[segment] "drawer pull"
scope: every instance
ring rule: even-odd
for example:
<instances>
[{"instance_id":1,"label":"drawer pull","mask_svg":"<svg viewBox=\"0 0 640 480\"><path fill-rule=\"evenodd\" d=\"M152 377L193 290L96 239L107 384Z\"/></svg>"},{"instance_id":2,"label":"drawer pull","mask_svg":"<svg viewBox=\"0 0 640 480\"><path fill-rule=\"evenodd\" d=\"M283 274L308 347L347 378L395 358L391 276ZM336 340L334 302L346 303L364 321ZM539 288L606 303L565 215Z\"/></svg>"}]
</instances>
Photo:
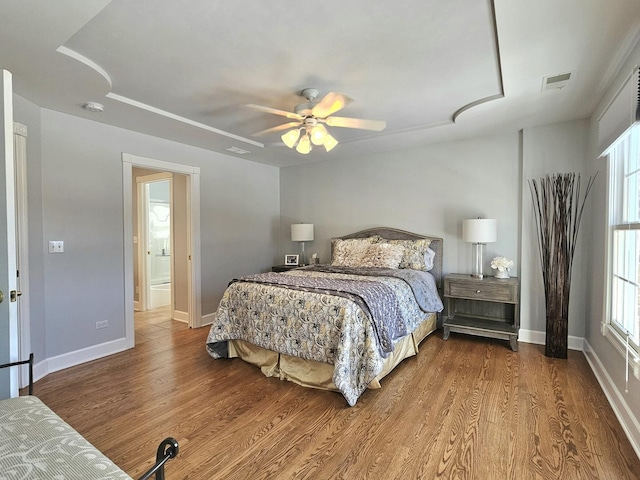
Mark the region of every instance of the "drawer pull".
<instances>
[{"instance_id":1,"label":"drawer pull","mask_svg":"<svg viewBox=\"0 0 640 480\"><path fill-rule=\"evenodd\" d=\"M481 293L481 290L476 290L476 293Z\"/></svg>"}]
</instances>

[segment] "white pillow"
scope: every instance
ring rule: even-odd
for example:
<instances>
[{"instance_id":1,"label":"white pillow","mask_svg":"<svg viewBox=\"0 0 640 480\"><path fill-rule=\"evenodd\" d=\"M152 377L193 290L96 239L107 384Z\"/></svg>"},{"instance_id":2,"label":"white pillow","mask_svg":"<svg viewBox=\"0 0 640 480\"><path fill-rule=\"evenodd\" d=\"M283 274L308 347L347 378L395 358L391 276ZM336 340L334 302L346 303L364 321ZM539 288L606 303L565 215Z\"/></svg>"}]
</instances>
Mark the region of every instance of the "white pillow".
<instances>
[{"instance_id":1,"label":"white pillow","mask_svg":"<svg viewBox=\"0 0 640 480\"><path fill-rule=\"evenodd\" d=\"M434 265L435 251L429 248L427 248L424 254L425 271L429 271L433 269Z\"/></svg>"}]
</instances>

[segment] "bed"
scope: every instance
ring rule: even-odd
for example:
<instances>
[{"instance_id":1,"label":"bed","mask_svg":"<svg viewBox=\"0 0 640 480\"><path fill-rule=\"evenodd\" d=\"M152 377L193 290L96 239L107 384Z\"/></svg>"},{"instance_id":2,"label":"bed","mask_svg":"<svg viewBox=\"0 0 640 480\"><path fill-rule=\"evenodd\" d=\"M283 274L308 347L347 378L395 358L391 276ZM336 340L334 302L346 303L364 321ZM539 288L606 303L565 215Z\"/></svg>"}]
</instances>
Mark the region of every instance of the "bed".
<instances>
[{"instance_id":1,"label":"bed","mask_svg":"<svg viewBox=\"0 0 640 480\"><path fill-rule=\"evenodd\" d=\"M265 375L291 381L303 386L340 392L352 407L366 388L381 388L380 380L404 359L417 354L419 343L438 327L443 306L439 294L442 284L442 238L422 235L391 228L374 228L331 239L331 264L302 267L285 272L251 275L232 280L224 293L211 325L206 344L207 351L214 358L239 358L260 368Z\"/></svg>"}]
</instances>

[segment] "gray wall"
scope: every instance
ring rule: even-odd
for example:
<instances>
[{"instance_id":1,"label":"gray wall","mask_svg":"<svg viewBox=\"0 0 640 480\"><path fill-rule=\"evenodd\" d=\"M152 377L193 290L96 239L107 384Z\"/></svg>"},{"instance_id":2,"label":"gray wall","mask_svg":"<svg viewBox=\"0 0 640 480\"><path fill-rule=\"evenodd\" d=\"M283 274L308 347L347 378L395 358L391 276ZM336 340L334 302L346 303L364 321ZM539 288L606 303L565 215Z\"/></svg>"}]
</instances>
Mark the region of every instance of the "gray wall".
<instances>
[{"instance_id":1,"label":"gray wall","mask_svg":"<svg viewBox=\"0 0 640 480\"><path fill-rule=\"evenodd\" d=\"M640 386L640 372L631 370L629 377L628 392L625 392L625 358L601 332L601 325L608 317L605 307L606 275L605 270L607 257L606 238L608 227L606 222L607 202L606 161L598 156L597 148L598 126L597 118L634 67L640 64L640 43L638 43L615 77L591 119L590 128L589 157L590 161L589 166L591 172L599 171L602 178L596 183L593 193L593 213L589 226L590 248L588 257L587 294L585 298L587 321L585 336L595 361L594 365L602 371L609 388L609 399L619 408L617 412L627 419L635 417L636 448L640 449Z\"/></svg>"},{"instance_id":2,"label":"gray wall","mask_svg":"<svg viewBox=\"0 0 640 480\"><path fill-rule=\"evenodd\" d=\"M282 168L281 177L281 255L297 252L298 246L290 241L290 224L302 221L315 224L315 240L306 247L308 253L318 252L321 262L329 261L329 238L376 226L387 226L424 234L444 237L444 272L471 273L471 245L461 239L462 220L479 216L498 219L498 241L487 245L485 269L490 272L489 260L497 255L506 256L516 263L511 275L517 276L520 268L518 240L520 190L520 136L517 131L498 135L430 145L424 147L344 160L331 160L307 165Z\"/></svg>"},{"instance_id":3,"label":"gray wall","mask_svg":"<svg viewBox=\"0 0 640 480\"><path fill-rule=\"evenodd\" d=\"M529 183L533 179L539 179L549 173L576 173L581 175L582 186L586 185L588 178L588 122L583 120L528 128L523 131L523 142L522 241L521 261L522 271L521 288L522 292L521 313L523 319L527 319L528 329L537 332L545 332L546 328L545 299L533 203ZM587 277L585 264L588 256L588 221L593 212L593 200L590 195L587 201L577 243L572 278L569 313L569 335L581 338L585 335L585 301ZM602 173L597 181L604 182Z\"/></svg>"},{"instance_id":4,"label":"gray wall","mask_svg":"<svg viewBox=\"0 0 640 480\"><path fill-rule=\"evenodd\" d=\"M36 164L40 161L41 175L34 174L34 184L30 186L30 223L40 221L30 232L30 256L35 259L33 276L42 278L42 295L32 298L32 324L33 346L39 358L50 358L124 337L123 250L123 217L122 152L150 158L200 167L201 177L202 314L214 312L230 277L269 269L278 252L277 237L279 221L279 172L277 168L261 165L43 109L40 114L41 143L30 131L29 145L40 143L41 154L28 159ZM65 240L65 254L44 254L48 240ZM31 127L31 116L36 110L25 101L16 119ZM95 321L108 320L110 328L95 330ZM43 259L40 270L37 258Z\"/></svg>"}]
</instances>

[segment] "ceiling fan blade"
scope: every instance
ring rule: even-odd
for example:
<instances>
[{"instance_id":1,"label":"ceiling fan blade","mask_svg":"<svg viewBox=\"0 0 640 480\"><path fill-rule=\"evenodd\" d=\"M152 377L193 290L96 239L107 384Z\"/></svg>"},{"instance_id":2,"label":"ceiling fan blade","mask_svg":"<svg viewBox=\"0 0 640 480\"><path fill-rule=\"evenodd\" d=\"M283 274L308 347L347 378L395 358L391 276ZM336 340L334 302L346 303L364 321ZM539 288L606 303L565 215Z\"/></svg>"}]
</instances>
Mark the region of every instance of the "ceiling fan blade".
<instances>
[{"instance_id":1,"label":"ceiling fan blade","mask_svg":"<svg viewBox=\"0 0 640 480\"><path fill-rule=\"evenodd\" d=\"M325 119L327 125L334 127L341 127L380 131L386 129L386 121L372 120L332 116Z\"/></svg>"},{"instance_id":2,"label":"ceiling fan blade","mask_svg":"<svg viewBox=\"0 0 640 480\"><path fill-rule=\"evenodd\" d=\"M301 123L299 122L291 122L263 130L252 134L252 136L257 136L264 135L264 134L276 132L296 127L301 125Z\"/></svg>"},{"instance_id":3,"label":"ceiling fan blade","mask_svg":"<svg viewBox=\"0 0 640 480\"><path fill-rule=\"evenodd\" d=\"M312 112L313 115L319 118L325 118L341 109L353 100L345 95L340 93L333 92L329 92L320 102L313 107Z\"/></svg>"},{"instance_id":4,"label":"ceiling fan blade","mask_svg":"<svg viewBox=\"0 0 640 480\"><path fill-rule=\"evenodd\" d=\"M264 112L284 116L291 119L302 120L304 117L295 113L264 106L252 104L247 104L246 107L247 107Z\"/></svg>"}]
</instances>

